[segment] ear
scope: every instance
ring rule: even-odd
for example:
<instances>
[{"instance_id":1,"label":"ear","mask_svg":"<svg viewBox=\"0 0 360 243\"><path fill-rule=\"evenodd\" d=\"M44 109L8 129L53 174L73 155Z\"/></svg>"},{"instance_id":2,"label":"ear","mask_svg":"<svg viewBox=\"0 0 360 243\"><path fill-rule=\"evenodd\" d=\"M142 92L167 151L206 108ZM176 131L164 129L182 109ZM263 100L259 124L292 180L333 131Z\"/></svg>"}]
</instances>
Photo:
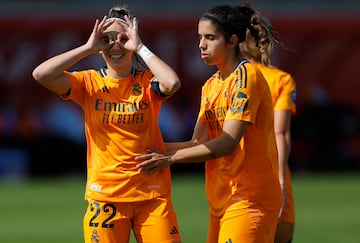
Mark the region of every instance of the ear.
<instances>
[{"instance_id":1,"label":"ear","mask_svg":"<svg viewBox=\"0 0 360 243\"><path fill-rule=\"evenodd\" d=\"M230 36L229 41L229 45L232 47L237 47L239 43L239 37L237 35L233 34L234 35Z\"/></svg>"}]
</instances>

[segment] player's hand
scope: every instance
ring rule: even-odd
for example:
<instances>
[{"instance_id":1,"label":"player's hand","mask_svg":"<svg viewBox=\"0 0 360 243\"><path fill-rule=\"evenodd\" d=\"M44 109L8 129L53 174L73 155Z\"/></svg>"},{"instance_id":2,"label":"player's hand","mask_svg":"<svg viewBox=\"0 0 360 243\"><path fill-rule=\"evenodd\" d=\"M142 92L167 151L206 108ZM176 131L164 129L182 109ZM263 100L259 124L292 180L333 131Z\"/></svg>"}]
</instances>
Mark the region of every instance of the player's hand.
<instances>
[{"instance_id":1,"label":"player's hand","mask_svg":"<svg viewBox=\"0 0 360 243\"><path fill-rule=\"evenodd\" d=\"M282 199L282 206L279 213L279 217L281 217L287 205L287 192L286 187L285 185L281 185Z\"/></svg>"},{"instance_id":2,"label":"player's hand","mask_svg":"<svg viewBox=\"0 0 360 243\"><path fill-rule=\"evenodd\" d=\"M89 50L93 53L97 53L103 50L111 47L114 43L114 41L111 41L106 32L109 26L113 24L114 20L107 20L107 16L103 16L102 20L96 20L91 34L86 44L85 44Z\"/></svg>"},{"instance_id":3,"label":"player's hand","mask_svg":"<svg viewBox=\"0 0 360 243\"><path fill-rule=\"evenodd\" d=\"M160 151L151 150L150 149L148 154L141 155L136 157L135 160L140 162L135 166L139 169L140 173L145 173L145 175L150 175L159 170L171 165L171 155L167 155L160 152Z\"/></svg>"},{"instance_id":4,"label":"player's hand","mask_svg":"<svg viewBox=\"0 0 360 243\"><path fill-rule=\"evenodd\" d=\"M138 25L136 17L134 17L131 21L128 16L124 16L126 23L120 22L115 22L118 24L122 25L125 31L124 31L123 35L119 35L116 41L118 43L117 44L121 45L126 49L130 51L136 52L137 51L140 44L142 44L138 31Z\"/></svg>"}]
</instances>

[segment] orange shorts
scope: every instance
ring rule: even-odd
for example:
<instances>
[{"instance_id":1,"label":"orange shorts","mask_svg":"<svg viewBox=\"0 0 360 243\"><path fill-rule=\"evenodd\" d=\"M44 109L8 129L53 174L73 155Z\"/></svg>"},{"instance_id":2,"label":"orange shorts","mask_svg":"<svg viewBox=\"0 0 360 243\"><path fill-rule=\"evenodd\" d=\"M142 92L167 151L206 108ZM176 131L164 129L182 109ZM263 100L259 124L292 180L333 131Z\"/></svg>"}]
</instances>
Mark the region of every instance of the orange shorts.
<instances>
[{"instance_id":1,"label":"orange shorts","mask_svg":"<svg viewBox=\"0 0 360 243\"><path fill-rule=\"evenodd\" d=\"M132 229L138 243L180 243L181 239L177 219L170 196L165 196L142 202L118 203L97 202L89 200L87 210L83 222L85 243L128 243L130 238L130 233Z\"/></svg>"},{"instance_id":2,"label":"orange shorts","mask_svg":"<svg viewBox=\"0 0 360 243\"><path fill-rule=\"evenodd\" d=\"M273 243L279 211L277 210L267 210L257 204L249 203L248 201L242 200L230 206L226 211L223 216L219 217L210 214L210 218L208 230L207 243L230 242L262 243Z\"/></svg>"},{"instance_id":3,"label":"orange shorts","mask_svg":"<svg viewBox=\"0 0 360 243\"><path fill-rule=\"evenodd\" d=\"M294 198L292 186L291 181L291 176L290 171L288 166L286 173L286 180L287 200L287 204L283 212L283 213L279 219L279 222L295 223L295 211Z\"/></svg>"}]
</instances>

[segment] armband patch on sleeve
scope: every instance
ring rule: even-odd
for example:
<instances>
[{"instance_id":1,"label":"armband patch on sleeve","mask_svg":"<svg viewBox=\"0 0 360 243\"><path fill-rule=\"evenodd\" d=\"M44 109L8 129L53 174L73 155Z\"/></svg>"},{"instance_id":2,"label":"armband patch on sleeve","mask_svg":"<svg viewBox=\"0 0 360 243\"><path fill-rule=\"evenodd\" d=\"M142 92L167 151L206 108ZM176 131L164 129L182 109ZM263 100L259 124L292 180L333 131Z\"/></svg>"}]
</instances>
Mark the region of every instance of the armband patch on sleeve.
<instances>
[{"instance_id":1,"label":"armband patch on sleeve","mask_svg":"<svg viewBox=\"0 0 360 243\"><path fill-rule=\"evenodd\" d=\"M157 80L153 80L151 83L152 89L155 93L161 97L167 97L168 95L162 93L159 86L159 82Z\"/></svg>"},{"instance_id":2,"label":"armband patch on sleeve","mask_svg":"<svg viewBox=\"0 0 360 243\"><path fill-rule=\"evenodd\" d=\"M65 94L61 95L60 96L66 99L67 98L69 97L71 92L71 88L69 88L69 89Z\"/></svg>"}]
</instances>

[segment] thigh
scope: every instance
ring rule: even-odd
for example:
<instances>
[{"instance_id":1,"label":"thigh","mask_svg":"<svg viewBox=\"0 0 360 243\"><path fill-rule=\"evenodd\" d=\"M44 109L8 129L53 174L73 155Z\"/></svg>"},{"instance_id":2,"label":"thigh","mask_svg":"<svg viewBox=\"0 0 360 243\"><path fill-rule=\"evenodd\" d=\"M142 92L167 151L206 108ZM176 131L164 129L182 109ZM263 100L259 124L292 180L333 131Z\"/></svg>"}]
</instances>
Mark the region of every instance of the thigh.
<instances>
[{"instance_id":1,"label":"thigh","mask_svg":"<svg viewBox=\"0 0 360 243\"><path fill-rule=\"evenodd\" d=\"M220 222L219 243L226 243L231 242L236 243L240 242L255 243L273 243L278 216L278 210L272 211L267 210L260 206L255 204L250 204L242 202L238 202L230 207L225 213L222 218Z\"/></svg>"},{"instance_id":2,"label":"thigh","mask_svg":"<svg viewBox=\"0 0 360 243\"><path fill-rule=\"evenodd\" d=\"M136 212L134 220L133 230L138 243L181 243L181 237L176 214L174 210L172 202L170 196L166 196L153 199L139 204L134 211Z\"/></svg>"},{"instance_id":3,"label":"thigh","mask_svg":"<svg viewBox=\"0 0 360 243\"><path fill-rule=\"evenodd\" d=\"M89 201L87 210L83 220L84 236L85 243L128 243L130 234L131 227L131 223L130 221L131 215L129 215L128 204L115 204L100 202L93 201Z\"/></svg>"}]
</instances>

